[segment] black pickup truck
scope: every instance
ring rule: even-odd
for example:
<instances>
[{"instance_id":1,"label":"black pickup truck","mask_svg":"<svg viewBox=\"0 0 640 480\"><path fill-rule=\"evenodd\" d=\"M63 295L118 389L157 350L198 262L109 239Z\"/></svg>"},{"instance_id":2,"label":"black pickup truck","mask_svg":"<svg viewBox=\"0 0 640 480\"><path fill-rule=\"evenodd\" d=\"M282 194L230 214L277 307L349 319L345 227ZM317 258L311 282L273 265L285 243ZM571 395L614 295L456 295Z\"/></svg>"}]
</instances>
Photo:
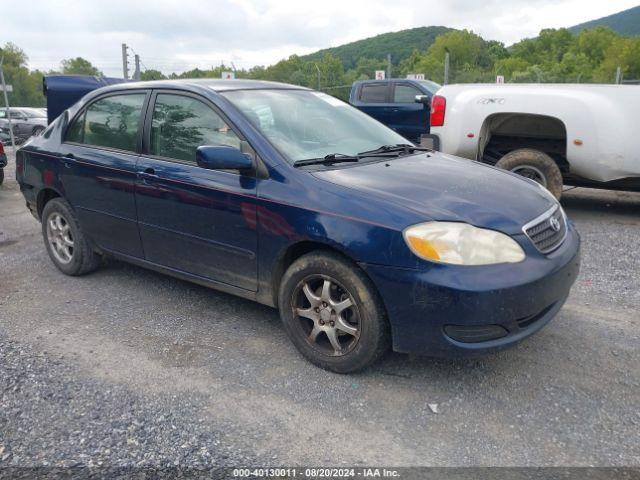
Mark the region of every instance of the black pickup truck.
<instances>
[{"instance_id":1,"label":"black pickup truck","mask_svg":"<svg viewBox=\"0 0 640 480\"><path fill-rule=\"evenodd\" d=\"M365 80L355 82L352 86L349 100L350 104L371 116L414 143L419 144L422 136L430 132L429 124L430 106L431 98L440 87L437 83L427 80L397 79L388 79L386 80Z\"/></svg>"}]
</instances>

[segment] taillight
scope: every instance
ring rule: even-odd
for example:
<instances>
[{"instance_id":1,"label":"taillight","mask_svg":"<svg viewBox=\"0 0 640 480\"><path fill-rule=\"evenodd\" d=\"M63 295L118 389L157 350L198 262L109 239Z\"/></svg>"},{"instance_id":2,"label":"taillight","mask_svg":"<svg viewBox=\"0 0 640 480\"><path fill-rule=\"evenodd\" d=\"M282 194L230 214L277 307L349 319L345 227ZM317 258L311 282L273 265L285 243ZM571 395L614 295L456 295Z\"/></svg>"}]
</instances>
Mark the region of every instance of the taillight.
<instances>
[{"instance_id":1,"label":"taillight","mask_svg":"<svg viewBox=\"0 0 640 480\"><path fill-rule=\"evenodd\" d=\"M445 117L446 101L445 97L437 95L432 97L431 103L430 126L433 127L443 126Z\"/></svg>"},{"instance_id":2,"label":"taillight","mask_svg":"<svg viewBox=\"0 0 640 480\"><path fill-rule=\"evenodd\" d=\"M0 155L4 154L5 153L3 144L2 143L1 141L0 144Z\"/></svg>"}]
</instances>

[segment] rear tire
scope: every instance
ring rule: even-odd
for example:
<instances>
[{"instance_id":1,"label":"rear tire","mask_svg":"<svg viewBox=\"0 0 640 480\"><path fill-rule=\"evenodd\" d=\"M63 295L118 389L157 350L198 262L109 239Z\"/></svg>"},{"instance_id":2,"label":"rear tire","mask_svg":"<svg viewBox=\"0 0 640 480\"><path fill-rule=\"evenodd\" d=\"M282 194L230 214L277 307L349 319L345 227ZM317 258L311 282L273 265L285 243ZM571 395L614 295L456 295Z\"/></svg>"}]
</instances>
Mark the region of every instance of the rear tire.
<instances>
[{"instance_id":1,"label":"rear tire","mask_svg":"<svg viewBox=\"0 0 640 480\"><path fill-rule=\"evenodd\" d=\"M334 252L314 252L302 256L291 265L285 273L281 283L278 302L282 321L290 338L301 354L314 364L322 368L339 373L350 373L366 368L375 362L390 346L389 327L385 309L374 286L358 266Z\"/></svg>"},{"instance_id":2,"label":"rear tire","mask_svg":"<svg viewBox=\"0 0 640 480\"><path fill-rule=\"evenodd\" d=\"M519 149L508 153L504 156L496 163L496 167L508 170L535 181L543 186L548 190L559 200L562 194L563 182L562 175L558 166L550 156L540 151L532 149Z\"/></svg>"},{"instance_id":3,"label":"rear tire","mask_svg":"<svg viewBox=\"0 0 640 480\"><path fill-rule=\"evenodd\" d=\"M88 273L96 269L100 263L100 258L95 252L90 242L82 231L73 211L67 202L60 198L54 198L45 205L42 214L42 233L47 251L51 259L58 269L67 275L76 276Z\"/></svg>"},{"instance_id":4,"label":"rear tire","mask_svg":"<svg viewBox=\"0 0 640 480\"><path fill-rule=\"evenodd\" d=\"M0 186L3 183L4 179L4 169L2 168L0 168Z\"/></svg>"}]
</instances>

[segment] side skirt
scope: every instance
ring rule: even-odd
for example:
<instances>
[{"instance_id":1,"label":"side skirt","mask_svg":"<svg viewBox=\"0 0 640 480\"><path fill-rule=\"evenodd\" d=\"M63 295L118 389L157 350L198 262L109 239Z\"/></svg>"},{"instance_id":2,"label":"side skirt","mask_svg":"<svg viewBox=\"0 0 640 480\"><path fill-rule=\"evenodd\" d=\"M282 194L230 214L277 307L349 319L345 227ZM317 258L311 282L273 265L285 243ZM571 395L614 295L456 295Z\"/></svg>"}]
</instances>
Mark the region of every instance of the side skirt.
<instances>
[{"instance_id":1,"label":"side skirt","mask_svg":"<svg viewBox=\"0 0 640 480\"><path fill-rule=\"evenodd\" d=\"M101 248L101 251L110 257L164 274L209 288L234 295L261 303L258 292L251 291L221 282L216 281L169 267L150 262L146 260L107 250Z\"/></svg>"}]
</instances>

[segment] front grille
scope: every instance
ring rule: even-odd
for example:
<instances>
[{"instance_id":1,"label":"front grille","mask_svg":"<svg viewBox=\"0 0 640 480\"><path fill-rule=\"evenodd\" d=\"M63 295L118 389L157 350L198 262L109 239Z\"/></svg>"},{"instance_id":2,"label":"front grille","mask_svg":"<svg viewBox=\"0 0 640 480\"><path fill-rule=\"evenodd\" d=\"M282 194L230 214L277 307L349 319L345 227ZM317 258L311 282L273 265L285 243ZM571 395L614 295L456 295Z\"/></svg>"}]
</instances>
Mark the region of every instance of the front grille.
<instances>
[{"instance_id":1,"label":"front grille","mask_svg":"<svg viewBox=\"0 0 640 480\"><path fill-rule=\"evenodd\" d=\"M560 246L564 240L567 232L566 220L561 208L557 205L522 228L524 232L540 252L544 253L548 253L554 250Z\"/></svg>"}]
</instances>

